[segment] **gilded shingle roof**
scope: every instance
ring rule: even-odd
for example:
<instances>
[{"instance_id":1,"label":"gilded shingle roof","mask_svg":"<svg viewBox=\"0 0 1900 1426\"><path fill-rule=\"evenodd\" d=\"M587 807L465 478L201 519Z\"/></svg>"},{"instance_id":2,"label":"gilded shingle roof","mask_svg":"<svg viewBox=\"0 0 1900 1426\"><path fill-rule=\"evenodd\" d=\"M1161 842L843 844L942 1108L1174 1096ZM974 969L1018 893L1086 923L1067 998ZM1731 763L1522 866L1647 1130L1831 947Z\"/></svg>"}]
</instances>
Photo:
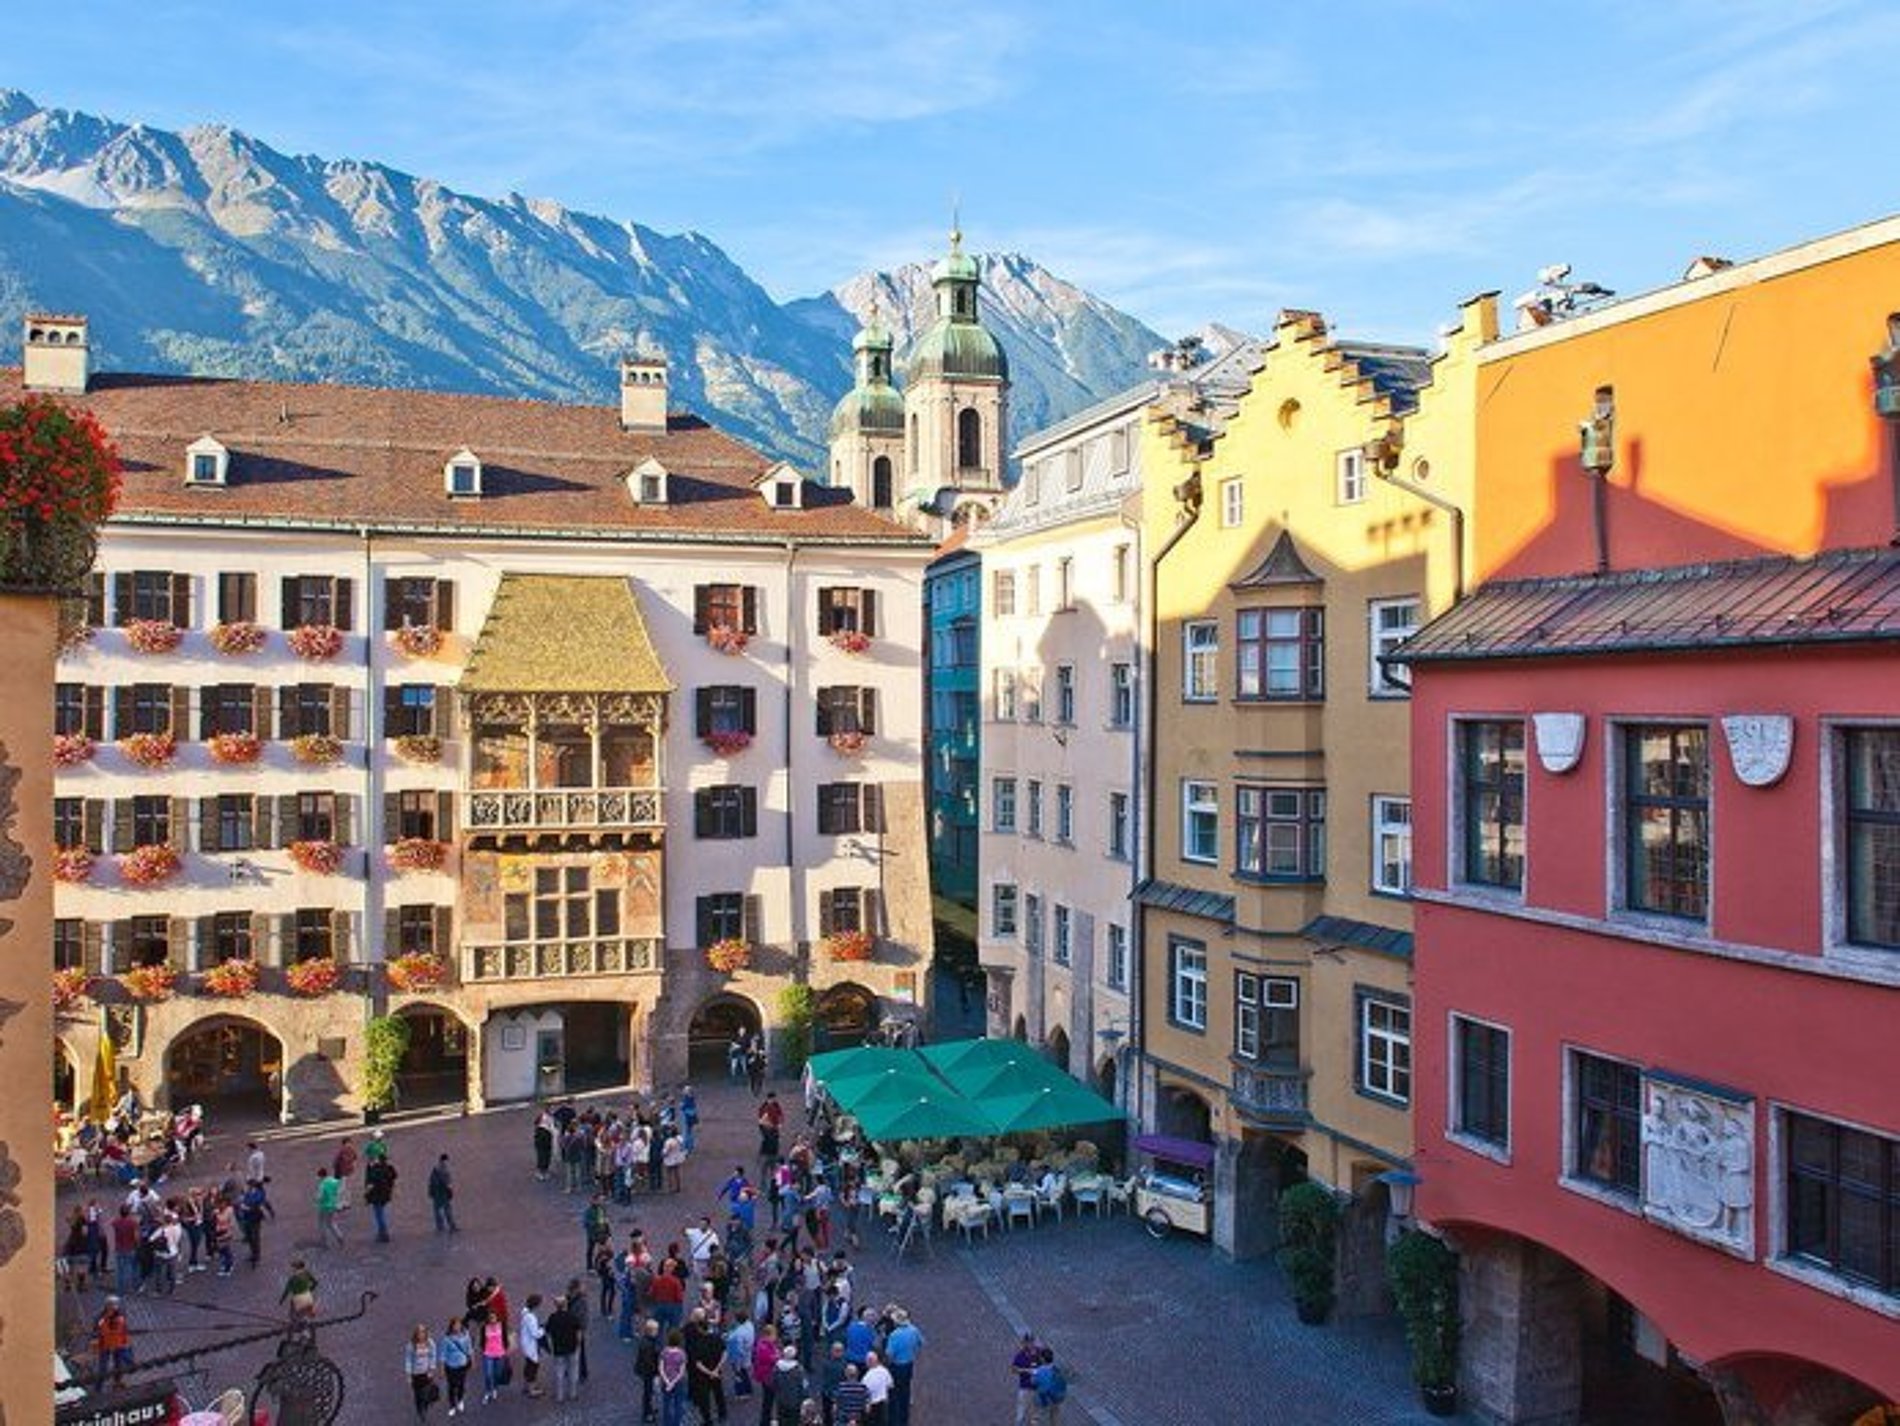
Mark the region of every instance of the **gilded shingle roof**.
<instances>
[{"instance_id":1,"label":"gilded shingle roof","mask_svg":"<svg viewBox=\"0 0 1900 1426\"><path fill-rule=\"evenodd\" d=\"M345 528L442 530L450 533L599 534L628 539L819 539L924 544L921 537L850 501L849 492L808 485L801 509L772 509L753 484L773 463L769 457L692 416L672 416L664 430L623 430L617 408L413 390L109 373L95 376L86 395L67 398L94 411L119 448L126 468L119 520L260 525L286 521ZM186 446L208 433L230 450L228 488L187 487L184 478ZM475 499L450 499L443 486L443 463L465 446L482 461L483 494ZM624 485L625 474L652 457L672 475L665 505L636 505ZM21 371L0 368L0 404L22 396Z\"/></svg>"},{"instance_id":2,"label":"gilded shingle roof","mask_svg":"<svg viewBox=\"0 0 1900 1426\"><path fill-rule=\"evenodd\" d=\"M635 593L627 580L608 576L567 576L505 573L458 688L465 692L581 693L670 692L674 687L651 642Z\"/></svg>"}]
</instances>

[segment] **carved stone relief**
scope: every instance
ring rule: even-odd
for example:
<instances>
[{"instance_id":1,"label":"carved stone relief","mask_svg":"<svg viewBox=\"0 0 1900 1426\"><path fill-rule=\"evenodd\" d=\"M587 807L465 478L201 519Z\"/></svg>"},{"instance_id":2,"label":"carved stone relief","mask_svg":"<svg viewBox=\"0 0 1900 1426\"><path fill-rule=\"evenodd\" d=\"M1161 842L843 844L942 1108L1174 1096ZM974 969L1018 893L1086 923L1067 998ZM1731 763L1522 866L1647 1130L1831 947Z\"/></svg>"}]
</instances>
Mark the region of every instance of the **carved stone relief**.
<instances>
[{"instance_id":1,"label":"carved stone relief","mask_svg":"<svg viewBox=\"0 0 1900 1426\"><path fill-rule=\"evenodd\" d=\"M1755 1140L1753 1102L1647 1075L1642 1085L1643 1207L1646 1217L1662 1226L1752 1261L1754 1255Z\"/></svg>"},{"instance_id":2,"label":"carved stone relief","mask_svg":"<svg viewBox=\"0 0 1900 1426\"><path fill-rule=\"evenodd\" d=\"M1734 772L1739 780L1749 787L1767 787L1780 780L1789 767L1794 733L1793 718L1787 715L1732 715L1721 718Z\"/></svg>"},{"instance_id":3,"label":"carved stone relief","mask_svg":"<svg viewBox=\"0 0 1900 1426\"><path fill-rule=\"evenodd\" d=\"M1542 766L1552 774L1568 773L1578 765L1584 750L1587 723L1584 714L1553 712L1532 714L1532 719L1538 756Z\"/></svg>"}]
</instances>

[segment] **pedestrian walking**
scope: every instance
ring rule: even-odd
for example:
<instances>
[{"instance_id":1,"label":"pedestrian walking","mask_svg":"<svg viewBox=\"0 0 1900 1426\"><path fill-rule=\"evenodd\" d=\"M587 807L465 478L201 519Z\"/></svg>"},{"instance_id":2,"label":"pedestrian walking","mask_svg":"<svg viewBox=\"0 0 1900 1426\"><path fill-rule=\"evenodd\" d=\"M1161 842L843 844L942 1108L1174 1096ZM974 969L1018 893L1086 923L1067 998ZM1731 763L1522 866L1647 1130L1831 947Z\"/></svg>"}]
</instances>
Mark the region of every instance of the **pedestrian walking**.
<instances>
[{"instance_id":1,"label":"pedestrian walking","mask_svg":"<svg viewBox=\"0 0 1900 1426\"><path fill-rule=\"evenodd\" d=\"M727 1049L728 1083L736 1084L745 1080L747 1071L747 1046L743 1031L736 1031L732 1040Z\"/></svg>"},{"instance_id":2,"label":"pedestrian walking","mask_svg":"<svg viewBox=\"0 0 1900 1426\"><path fill-rule=\"evenodd\" d=\"M327 1168L319 1167L317 1171L317 1186L315 1202L319 1233L319 1246L326 1248L332 1245L343 1247L344 1239L337 1221L340 1199L340 1181Z\"/></svg>"},{"instance_id":3,"label":"pedestrian walking","mask_svg":"<svg viewBox=\"0 0 1900 1426\"><path fill-rule=\"evenodd\" d=\"M604 1195L596 1193L581 1215L581 1224L583 1231L583 1270L592 1265L596 1249L610 1240L612 1231L611 1219Z\"/></svg>"},{"instance_id":4,"label":"pedestrian walking","mask_svg":"<svg viewBox=\"0 0 1900 1426\"><path fill-rule=\"evenodd\" d=\"M261 1260L261 1232L266 1217L274 1217L274 1208L269 1199L265 1179L253 1178L248 1181L238 1207L238 1223L246 1245L249 1265L252 1269L258 1268Z\"/></svg>"},{"instance_id":5,"label":"pedestrian walking","mask_svg":"<svg viewBox=\"0 0 1900 1426\"><path fill-rule=\"evenodd\" d=\"M1014 1426L1030 1426L1037 1410L1035 1374L1041 1360L1039 1346L1033 1334L1024 1332L1010 1365L1016 1384L1016 1400Z\"/></svg>"},{"instance_id":6,"label":"pedestrian walking","mask_svg":"<svg viewBox=\"0 0 1900 1426\"><path fill-rule=\"evenodd\" d=\"M1040 1426L1058 1426L1061 1408L1067 1394L1067 1380L1053 1350L1045 1345L1038 1352L1038 1365L1033 1375Z\"/></svg>"},{"instance_id":7,"label":"pedestrian walking","mask_svg":"<svg viewBox=\"0 0 1900 1426\"><path fill-rule=\"evenodd\" d=\"M417 1322L405 1347L402 1366L409 1378L417 1421L425 1420L430 1408L442 1393L434 1377L438 1360L437 1347L425 1324Z\"/></svg>"},{"instance_id":8,"label":"pedestrian walking","mask_svg":"<svg viewBox=\"0 0 1900 1426\"><path fill-rule=\"evenodd\" d=\"M453 1210L454 1187L449 1154L441 1153L427 1181L427 1193L432 1205L435 1231L452 1233L459 1232Z\"/></svg>"},{"instance_id":9,"label":"pedestrian walking","mask_svg":"<svg viewBox=\"0 0 1900 1426\"><path fill-rule=\"evenodd\" d=\"M474 1344L464 1320L453 1316L447 1323L439 1346L439 1356L445 1379L447 1404L446 1415L454 1416L464 1412L467 1378L474 1360Z\"/></svg>"},{"instance_id":10,"label":"pedestrian walking","mask_svg":"<svg viewBox=\"0 0 1900 1426\"><path fill-rule=\"evenodd\" d=\"M122 1386L125 1371L131 1368L134 1360L129 1325L119 1295L110 1295L106 1299L102 1309L94 1324L92 1343L97 1361L95 1388L104 1388L109 1374L114 1388Z\"/></svg>"},{"instance_id":11,"label":"pedestrian walking","mask_svg":"<svg viewBox=\"0 0 1900 1426\"><path fill-rule=\"evenodd\" d=\"M548 1180L555 1144L555 1122L550 1112L544 1109L536 1117L533 1127L533 1144L536 1178L541 1181Z\"/></svg>"},{"instance_id":12,"label":"pedestrian walking","mask_svg":"<svg viewBox=\"0 0 1900 1426\"><path fill-rule=\"evenodd\" d=\"M351 1206L350 1185L359 1163L359 1155L351 1139L346 1136L340 1143L332 1159L331 1174L337 1181L337 1209L342 1212Z\"/></svg>"},{"instance_id":13,"label":"pedestrian walking","mask_svg":"<svg viewBox=\"0 0 1900 1426\"><path fill-rule=\"evenodd\" d=\"M315 1319L317 1308L318 1279L309 1269L305 1260L299 1257L292 1260L291 1269L279 1298L280 1305L287 1305L292 1321Z\"/></svg>"},{"instance_id":14,"label":"pedestrian walking","mask_svg":"<svg viewBox=\"0 0 1900 1426\"><path fill-rule=\"evenodd\" d=\"M755 1035L748 1046L746 1062L747 1079L751 1093L756 1097L760 1092L763 1086L767 1064L767 1058L762 1039Z\"/></svg>"},{"instance_id":15,"label":"pedestrian walking","mask_svg":"<svg viewBox=\"0 0 1900 1426\"><path fill-rule=\"evenodd\" d=\"M371 1157L365 1169L365 1200L370 1206L376 1229L375 1242L389 1243L387 1212L392 1201L398 1175L398 1171L386 1155Z\"/></svg>"},{"instance_id":16,"label":"pedestrian walking","mask_svg":"<svg viewBox=\"0 0 1900 1426\"><path fill-rule=\"evenodd\" d=\"M770 1164L780 1157L781 1132L784 1114L775 1092L767 1092L758 1112L757 1121L759 1132L759 1156L762 1162Z\"/></svg>"}]
</instances>

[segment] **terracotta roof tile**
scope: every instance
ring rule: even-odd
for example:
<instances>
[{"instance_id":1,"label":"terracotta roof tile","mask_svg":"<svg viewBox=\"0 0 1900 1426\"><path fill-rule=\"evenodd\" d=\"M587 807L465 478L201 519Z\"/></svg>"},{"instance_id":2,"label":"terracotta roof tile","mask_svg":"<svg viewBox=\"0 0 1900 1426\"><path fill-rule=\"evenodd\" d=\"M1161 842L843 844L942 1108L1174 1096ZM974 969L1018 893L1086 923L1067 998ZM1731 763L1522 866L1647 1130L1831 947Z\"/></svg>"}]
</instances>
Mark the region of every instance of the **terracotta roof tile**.
<instances>
[{"instance_id":1,"label":"terracotta roof tile","mask_svg":"<svg viewBox=\"0 0 1900 1426\"><path fill-rule=\"evenodd\" d=\"M616 408L413 390L102 373L83 397L67 398L90 408L113 436L126 466L120 518L196 522L315 522L332 525L611 534L635 538L765 539L786 537L926 543L921 537L852 502L847 491L808 484L803 509L771 509L753 485L774 461L695 416L672 416L665 430L623 431ZM226 488L187 487L184 448L208 433L231 452ZM649 456L670 472L668 504L640 507L629 496L622 477ZM483 496L453 500L444 491L442 467L464 445L483 463ZM0 403L23 395L21 370L0 368Z\"/></svg>"}]
</instances>

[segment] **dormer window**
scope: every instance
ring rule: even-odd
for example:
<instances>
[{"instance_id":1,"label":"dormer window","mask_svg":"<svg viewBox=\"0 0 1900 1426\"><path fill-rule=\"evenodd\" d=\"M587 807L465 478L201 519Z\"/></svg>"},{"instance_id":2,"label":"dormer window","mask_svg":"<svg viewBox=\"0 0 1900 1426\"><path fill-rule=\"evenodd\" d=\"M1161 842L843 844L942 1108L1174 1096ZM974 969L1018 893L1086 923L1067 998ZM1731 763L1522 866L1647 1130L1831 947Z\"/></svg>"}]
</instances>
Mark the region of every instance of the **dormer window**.
<instances>
[{"instance_id":1,"label":"dormer window","mask_svg":"<svg viewBox=\"0 0 1900 1426\"><path fill-rule=\"evenodd\" d=\"M649 458L629 472L625 478L630 496L638 505L662 505L668 502L668 471L658 460Z\"/></svg>"},{"instance_id":2,"label":"dormer window","mask_svg":"<svg viewBox=\"0 0 1900 1426\"><path fill-rule=\"evenodd\" d=\"M759 482L768 505L775 509L788 510L801 508L803 482L796 469L786 463L781 462L766 472Z\"/></svg>"},{"instance_id":3,"label":"dormer window","mask_svg":"<svg viewBox=\"0 0 1900 1426\"><path fill-rule=\"evenodd\" d=\"M470 450L464 448L449 459L444 468L445 491L453 498L476 498L482 494L482 463Z\"/></svg>"},{"instance_id":4,"label":"dormer window","mask_svg":"<svg viewBox=\"0 0 1900 1426\"><path fill-rule=\"evenodd\" d=\"M229 454L227 448L207 434L187 447L185 477L187 485L219 487L227 483Z\"/></svg>"}]
</instances>

